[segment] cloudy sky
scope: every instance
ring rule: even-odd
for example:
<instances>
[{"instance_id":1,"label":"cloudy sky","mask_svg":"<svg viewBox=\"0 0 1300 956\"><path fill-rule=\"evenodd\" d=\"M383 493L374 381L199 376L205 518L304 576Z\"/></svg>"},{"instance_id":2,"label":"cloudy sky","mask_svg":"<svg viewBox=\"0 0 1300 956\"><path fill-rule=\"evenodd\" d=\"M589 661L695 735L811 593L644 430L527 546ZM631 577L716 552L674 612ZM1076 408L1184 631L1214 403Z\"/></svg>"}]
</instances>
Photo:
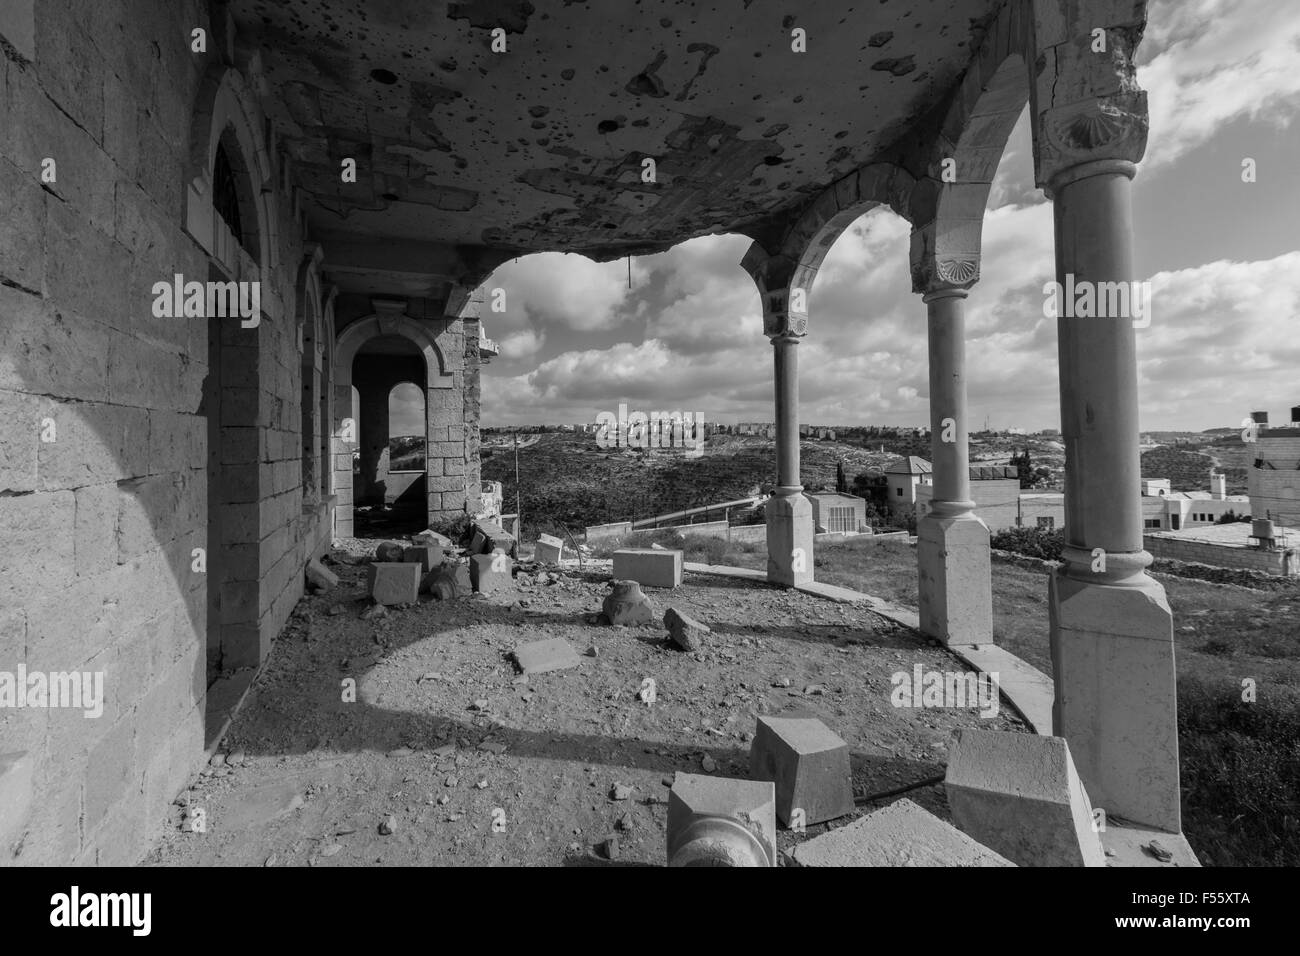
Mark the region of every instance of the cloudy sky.
<instances>
[{"instance_id":1,"label":"cloudy sky","mask_svg":"<svg viewBox=\"0 0 1300 956\"><path fill-rule=\"evenodd\" d=\"M1300 4L1292 0L1153 0L1139 64L1139 80L1148 93L1151 116L1149 147L1134 184L1138 275L1153 285L1152 323L1138 332L1143 429L1198 429L1237 424L1251 409L1269 409L1275 421L1300 400L1300 88ZM539 254L502 265L487 284L506 289L506 313L483 313L487 334L499 342L502 354L483 372L483 424L588 421L626 401L632 408L694 411L721 422L772 420L771 348L762 334L758 294L739 264L750 240L733 234L690 240L662 254L632 260L632 289L628 289L626 260L600 265L575 255ZM909 287L907 222L879 209L856 221L831 248L809 300L810 333L800 345L802 420L811 424L928 422L925 307ZM1055 322L1042 317L1042 286L1053 278L1052 207L1034 186L1027 117L1022 117L1003 160L986 215L982 277L968 301L969 394L974 419L999 427L1059 427ZM1244 158L1257 162L1257 182L1241 181Z\"/></svg>"}]
</instances>

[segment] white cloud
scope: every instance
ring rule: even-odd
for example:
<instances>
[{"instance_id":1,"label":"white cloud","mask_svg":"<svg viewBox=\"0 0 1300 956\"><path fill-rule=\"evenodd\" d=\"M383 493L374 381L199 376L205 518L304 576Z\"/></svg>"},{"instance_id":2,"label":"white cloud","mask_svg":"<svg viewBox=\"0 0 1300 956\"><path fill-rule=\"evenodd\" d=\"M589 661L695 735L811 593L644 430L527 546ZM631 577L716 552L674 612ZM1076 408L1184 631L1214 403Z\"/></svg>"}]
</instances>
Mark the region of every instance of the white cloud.
<instances>
[{"instance_id":1,"label":"white cloud","mask_svg":"<svg viewBox=\"0 0 1300 956\"><path fill-rule=\"evenodd\" d=\"M530 321L579 331L591 331L611 328L623 321L620 312L627 296L626 266L621 262L597 263L579 255L559 253L540 253L506 263L499 267L485 285L488 290L497 287L505 289L507 310L504 314L507 327L520 328Z\"/></svg>"},{"instance_id":2,"label":"white cloud","mask_svg":"<svg viewBox=\"0 0 1300 956\"><path fill-rule=\"evenodd\" d=\"M1292 0L1160 0L1149 7L1147 34L1139 51L1138 81L1148 92L1151 132L1144 168L1167 164L1211 138L1222 126L1237 118L1263 119L1281 126L1289 125L1300 108L1300 6Z\"/></svg>"}]
</instances>

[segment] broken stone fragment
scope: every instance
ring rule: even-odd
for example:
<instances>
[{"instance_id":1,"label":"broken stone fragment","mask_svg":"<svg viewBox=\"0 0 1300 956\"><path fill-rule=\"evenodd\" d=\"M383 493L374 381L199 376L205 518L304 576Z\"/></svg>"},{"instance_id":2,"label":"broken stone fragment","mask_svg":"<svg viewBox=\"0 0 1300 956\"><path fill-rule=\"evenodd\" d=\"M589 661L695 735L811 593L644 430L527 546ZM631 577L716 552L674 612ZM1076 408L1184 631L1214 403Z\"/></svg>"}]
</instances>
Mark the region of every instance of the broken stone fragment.
<instances>
[{"instance_id":1,"label":"broken stone fragment","mask_svg":"<svg viewBox=\"0 0 1300 956\"><path fill-rule=\"evenodd\" d=\"M612 785L609 796L611 800L617 801L621 801L629 799L634 789L629 785L617 782Z\"/></svg>"},{"instance_id":2,"label":"broken stone fragment","mask_svg":"<svg viewBox=\"0 0 1300 956\"><path fill-rule=\"evenodd\" d=\"M404 556L404 547L400 544L393 542L382 542L376 549L374 559L377 562L389 563L402 561Z\"/></svg>"},{"instance_id":3,"label":"broken stone fragment","mask_svg":"<svg viewBox=\"0 0 1300 956\"><path fill-rule=\"evenodd\" d=\"M394 815L390 815L379 825L379 833L383 835L391 835L397 830L397 820Z\"/></svg>"},{"instance_id":4,"label":"broken stone fragment","mask_svg":"<svg viewBox=\"0 0 1300 956\"><path fill-rule=\"evenodd\" d=\"M452 551L456 550L456 544L449 538L431 529L429 529L414 536L412 540L416 546L427 545L441 548Z\"/></svg>"},{"instance_id":5,"label":"broken stone fragment","mask_svg":"<svg viewBox=\"0 0 1300 956\"><path fill-rule=\"evenodd\" d=\"M693 619L674 608L669 608L665 613L663 621L674 644L685 651L694 651L701 649L703 636L712 632L709 627Z\"/></svg>"},{"instance_id":6,"label":"broken stone fragment","mask_svg":"<svg viewBox=\"0 0 1300 956\"><path fill-rule=\"evenodd\" d=\"M606 622L611 625L639 626L651 623L653 619L653 609L636 581L614 581L613 590L604 600L602 607L602 614Z\"/></svg>"},{"instance_id":7,"label":"broken stone fragment","mask_svg":"<svg viewBox=\"0 0 1300 956\"><path fill-rule=\"evenodd\" d=\"M900 800L846 825L799 844L788 857L794 865L802 867L862 867L929 866L1004 867L1016 865L907 799Z\"/></svg>"},{"instance_id":8,"label":"broken stone fragment","mask_svg":"<svg viewBox=\"0 0 1300 956\"><path fill-rule=\"evenodd\" d=\"M307 581L309 585L323 589L327 589L339 585L339 578L318 560L314 559L307 564L305 572Z\"/></svg>"},{"instance_id":9,"label":"broken stone fragment","mask_svg":"<svg viewBox=\"0 0 1300 956\"><path fill-rule=\"evenodd\" d=\"M468 564L457 561L443 563L425 575L422 589L439 600L449 600L467 596L473 592Z\"/></svg>"},{"instance_id":10,"label":"broken stone fragment","mask_svg":"<svg viewBox=\"0 0 1300 956\"><path fill-rule=\"evenodd\" d=\"M528 643L515 649L513 655L520 669L523 674L535 674L578 666L580 659L572 647L564 638L553 638L547 640Z\"/></svg>"}]
</instances>

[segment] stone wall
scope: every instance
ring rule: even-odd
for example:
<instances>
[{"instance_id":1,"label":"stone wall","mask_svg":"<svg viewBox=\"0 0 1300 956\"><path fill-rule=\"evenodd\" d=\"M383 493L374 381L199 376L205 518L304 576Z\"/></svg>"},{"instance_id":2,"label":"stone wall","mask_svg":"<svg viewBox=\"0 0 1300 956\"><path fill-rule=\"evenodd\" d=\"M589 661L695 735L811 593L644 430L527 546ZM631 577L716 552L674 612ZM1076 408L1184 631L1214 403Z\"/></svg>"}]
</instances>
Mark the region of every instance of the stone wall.
<instances>
[{"instance_id":1,"label":"stone wall","mask_svg":"<svg viewBox=\"0 0 1300 956\"><path fill-rule=\"evenodd\" d=\"M276 174L247 192L250 203L261 203L261 262L240 261L241 278L263 282L260 325L241 330L238 319L157 318L153 286L178 274L203 283L214 275L211 235L199 242L185 213L193 190L194 118L211 114L212 82L227 73L230 30L196 0L87 3L15 0L0 11L0 327L0 613L0 672L104 672L104 712L89 719L80 709L0 708L0 749L27 756L0 764L0 790L6 803L1 862L132 864L146 851L174 798L203 760L208 660L224 670L260 662L301 594L305 558L327 539L327 508L304 504L301 487L301 367L294 280L301 254L298 210L282 182L281 156L274 143L258 142ZM247 130L260 139L268 125L247 96ZM195 28L207 30L207 52L192 52L189 40ZM220 443L220 466L209 481L210 434Z\"/></svg>"},{"instance_id":2,"label":"stone wall","mask_svg":"<svg viewBox=\"0 0 1300 956\"><path fill-rule=\"evenodd\" d=\"M1285 557L1289 552L1260 550L1252 548L1227 547L1204 541L1186 540L1164 535L1144 535L1144 547L1155 557L1229 568L1239 568L1264 572L1274 575L1283 575L1284 569L1291 574L1300 574L1300 562L1293 551L1289 560Z\"/></svg>"}]
</instances>

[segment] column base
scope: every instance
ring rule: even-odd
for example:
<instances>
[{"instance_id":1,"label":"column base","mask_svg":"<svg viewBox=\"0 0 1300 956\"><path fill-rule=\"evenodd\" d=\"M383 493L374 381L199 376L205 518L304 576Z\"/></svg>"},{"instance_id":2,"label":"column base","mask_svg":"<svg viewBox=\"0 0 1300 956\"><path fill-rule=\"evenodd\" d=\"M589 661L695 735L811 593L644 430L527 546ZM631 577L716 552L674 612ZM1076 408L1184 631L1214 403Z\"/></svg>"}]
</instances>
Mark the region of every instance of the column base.
<instances>
[{"instance_id":1,"label":"column base","mask_svg":"<svg viewBox=\"0 0 1300 956\"><path fill-rule=\"evenodd\" d=\"M1176 687L1172 615L1162 586L1143 572L1122 585L1067 576L1068 566L1052 573L1049 586L1050 636L1054 683L1053 733L1066 739L1093 806L1133 823L1176 833L1181 832Z\"/></svg>"},{"instance_id":2,"label":"column base","mask_svg":"<svg viewBox=\"0 0 1300 956\"><path fill-rule=\"evenodd\" d=\"M926 515L917 524L918 591L921 631L927 635L948 645L993 644L990 532L984 522L973 512L947 516Z\"/></svg>"},{"instance_id":3,"label":"column base","mask_svg":"<svg viewBox=\"0 0 1300 956\"><path fill-rule=\"evenodd\" d=\"M813 582L814 532L811 503L801 494L786 496L772 496L765 504L768 554L767 581L787 588Z\"/></svg>"}]
</instances>

